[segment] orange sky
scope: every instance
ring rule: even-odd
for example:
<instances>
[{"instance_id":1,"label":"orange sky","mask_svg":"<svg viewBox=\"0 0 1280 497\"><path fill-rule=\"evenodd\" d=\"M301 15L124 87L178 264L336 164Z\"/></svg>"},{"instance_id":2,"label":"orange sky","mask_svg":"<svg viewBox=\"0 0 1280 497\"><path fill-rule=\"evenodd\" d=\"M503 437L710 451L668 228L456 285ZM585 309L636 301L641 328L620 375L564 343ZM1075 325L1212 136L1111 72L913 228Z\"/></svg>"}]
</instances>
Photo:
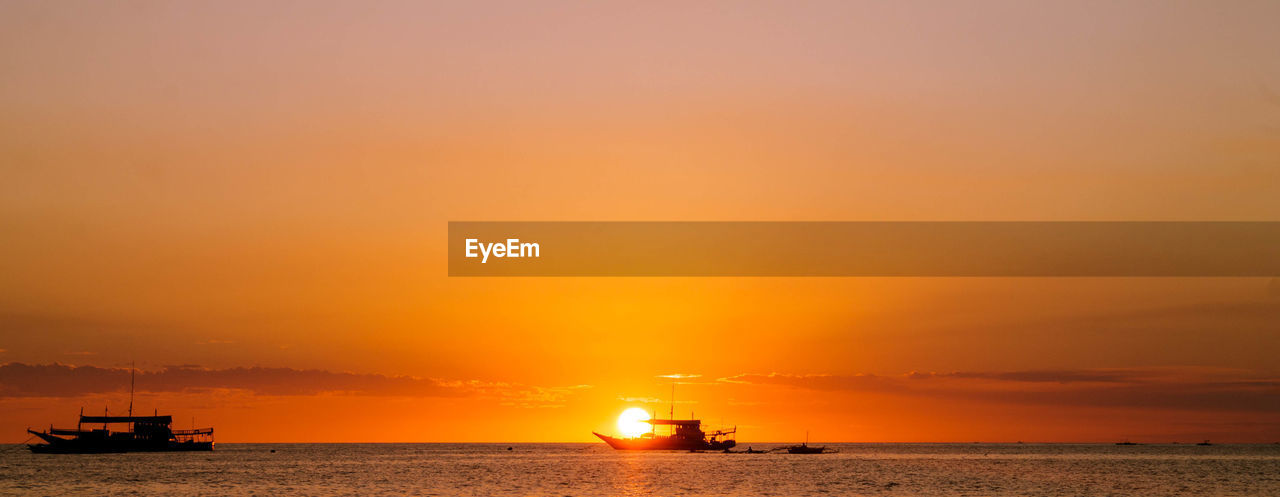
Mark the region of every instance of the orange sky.
<instances>
[{"instance_id":1,"label":"orange sky","mask_svg":"<svg viewBox=\"0 0 1280 497\"><path fill-rule=\"evenodd\" d=\"M1280 220L1280 39L1276 3L1087 2L1053 6L1009 2L649 3L639 4L350 2L58 3L17 1L0 4L0 365L0 441L21 442L25 426L69 425L79 408L125 410L122 371L133 360L143 371L138 405L217 427L220 441L587 441L631 404L663 410L672 372L699 376L679 388L679 410L742 427L742 440L796 440L808 429L816 439L859 441L1084 440L1280 440L1280 282L1245 278L705 278L447 278L444 245L449 220Z\"/></svg>"}]
</instances>

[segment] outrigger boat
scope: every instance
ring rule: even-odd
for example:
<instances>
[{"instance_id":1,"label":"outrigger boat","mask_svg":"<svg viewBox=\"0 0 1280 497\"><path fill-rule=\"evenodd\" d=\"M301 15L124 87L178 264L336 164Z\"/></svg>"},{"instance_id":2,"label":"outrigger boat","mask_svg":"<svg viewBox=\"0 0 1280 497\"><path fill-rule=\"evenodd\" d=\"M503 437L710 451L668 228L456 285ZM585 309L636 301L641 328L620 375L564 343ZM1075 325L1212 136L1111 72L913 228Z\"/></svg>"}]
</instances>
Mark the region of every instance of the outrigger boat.
<instances>
[{"instance_id":1,"label":"outrigger boat","mask_svg":"<svg viewBox=\"0 0 1280 497\"><path fill-rule=\"evenodd\" d=\"M820 454L826 452L826 447L812 447L807 445L807 443L803 443L800 445L790 446L786 448L787 453L792 454Z\"/></svg>"},{"instance_id":2,"label":"outrigger boat","mask_svg":"<svg viewBox=\"0 0 1280 497\"><path fill-rule=\"evenodd\" d=\"M675 386L673 382L671 410L669 419L656 419L638 420L651 425L651 431L636 437L620 438L607 436L596 432L591 432L615 450L680 450L697 452L702 451L724 451L736 446L736 425L733 429L704 432L701 427L701 420L696 419L674 420L674 392ZM668 434L662 435L657 433L657 426L669 426Z\"/></svg>"},{"instance_id":3,"label":"outrigger boat","mask_svg":"<svg viewBox=\"0 0 1280 497\"><path fill-rule=\"evenodd\" d=\"M808 432L806 432L806 441L799 445L789 446L785 448L786 452L790 454L820 454L828 451L825 446L821 447L812 447L807 445L808 439Z\"/></svg>"},{"instance_id":4,"label":"outrigger boat","mask_svg":"<svg viewBox=\"0 0 1280 497\"><path fill-rule=\"evenodd\" d=\"M684 420L668 419L652 419L643 421L652 424L655 430L633 438L615 438L595 432L592 433L616 450L663 450L716 451L730 449L736 445L736 441L728 436L736 434L736 428L725 430L718 430L708 433L701 430L701 420L693 419ZM656 433L656 426L671 426L670 435L660 435Z\"/></svg>"}]
</instances>

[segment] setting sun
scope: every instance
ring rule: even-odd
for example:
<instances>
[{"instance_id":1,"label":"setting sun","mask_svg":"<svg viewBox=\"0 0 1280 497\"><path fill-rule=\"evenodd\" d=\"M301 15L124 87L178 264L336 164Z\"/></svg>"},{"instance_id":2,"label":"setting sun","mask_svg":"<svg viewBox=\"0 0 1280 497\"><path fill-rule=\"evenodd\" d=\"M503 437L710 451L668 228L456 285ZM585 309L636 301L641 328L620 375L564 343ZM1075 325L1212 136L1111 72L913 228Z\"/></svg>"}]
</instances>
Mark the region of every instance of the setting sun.
<instances>
[{"instance_id":1,"label":"setting sun","mask_svg":"<svg viewBox=\"0 0 1280 497\"><path fill-rule=\"evenodd\" d=\"M634 407L627 409L621 413L617 421L617 426L620 434L626 437L636 437L648 432L651 430L651 426L643 421L650 420L650 414L640 408Z\"/></svg>"}]
</instances>

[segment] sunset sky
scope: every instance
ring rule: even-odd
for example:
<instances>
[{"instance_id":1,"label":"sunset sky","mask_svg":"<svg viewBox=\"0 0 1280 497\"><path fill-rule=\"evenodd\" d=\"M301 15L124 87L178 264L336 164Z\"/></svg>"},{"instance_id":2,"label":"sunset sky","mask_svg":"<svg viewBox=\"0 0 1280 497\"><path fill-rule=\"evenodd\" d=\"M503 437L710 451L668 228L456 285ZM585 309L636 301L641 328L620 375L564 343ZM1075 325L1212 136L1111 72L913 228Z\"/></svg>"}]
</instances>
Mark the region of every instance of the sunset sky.
<instances>
[{"instance_id":1,"label":"sunset sky","mask_svg":"<svg viewBox=\"0 0 1280 497\"><path fill-rule=\"evenodd\" d=\"M138 365L136 411L174 414L178 427L215 426L218 442L594 441L629 406L665 412L672 382L678 380L676 414L739 427L742 441L868 441L1279 441L1280 429L1280 280L1264 278L449 278L445 269L448 221L799 220L1143 220L1280 221L1280 3L1274 2L741 2L4 2L0 3L0 442L22 442L27 428L75 425L76 413L127 410L129 365Z\"/></svg>"}]
</instances>

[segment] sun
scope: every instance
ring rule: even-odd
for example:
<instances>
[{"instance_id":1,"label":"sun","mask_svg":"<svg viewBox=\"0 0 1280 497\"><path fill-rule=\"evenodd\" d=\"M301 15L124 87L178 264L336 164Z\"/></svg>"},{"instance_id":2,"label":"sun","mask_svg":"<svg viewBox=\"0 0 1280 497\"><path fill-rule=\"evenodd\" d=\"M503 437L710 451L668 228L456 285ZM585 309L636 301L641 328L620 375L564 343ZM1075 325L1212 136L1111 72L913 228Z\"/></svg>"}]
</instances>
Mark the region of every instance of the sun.
<instances>
[{"instance_id":1,"label":"sun","mask_svg":"<svg viewBox=\"0 0 1280 497\"><path fill-rule=\"evenodd\" d=\"M618 418L617 425L619 432L626 437L636 437L651 431L651 425L643 421L650 419L650 414L641 408L633 407L623 411Z\"/></svg>"}]
</instances>

